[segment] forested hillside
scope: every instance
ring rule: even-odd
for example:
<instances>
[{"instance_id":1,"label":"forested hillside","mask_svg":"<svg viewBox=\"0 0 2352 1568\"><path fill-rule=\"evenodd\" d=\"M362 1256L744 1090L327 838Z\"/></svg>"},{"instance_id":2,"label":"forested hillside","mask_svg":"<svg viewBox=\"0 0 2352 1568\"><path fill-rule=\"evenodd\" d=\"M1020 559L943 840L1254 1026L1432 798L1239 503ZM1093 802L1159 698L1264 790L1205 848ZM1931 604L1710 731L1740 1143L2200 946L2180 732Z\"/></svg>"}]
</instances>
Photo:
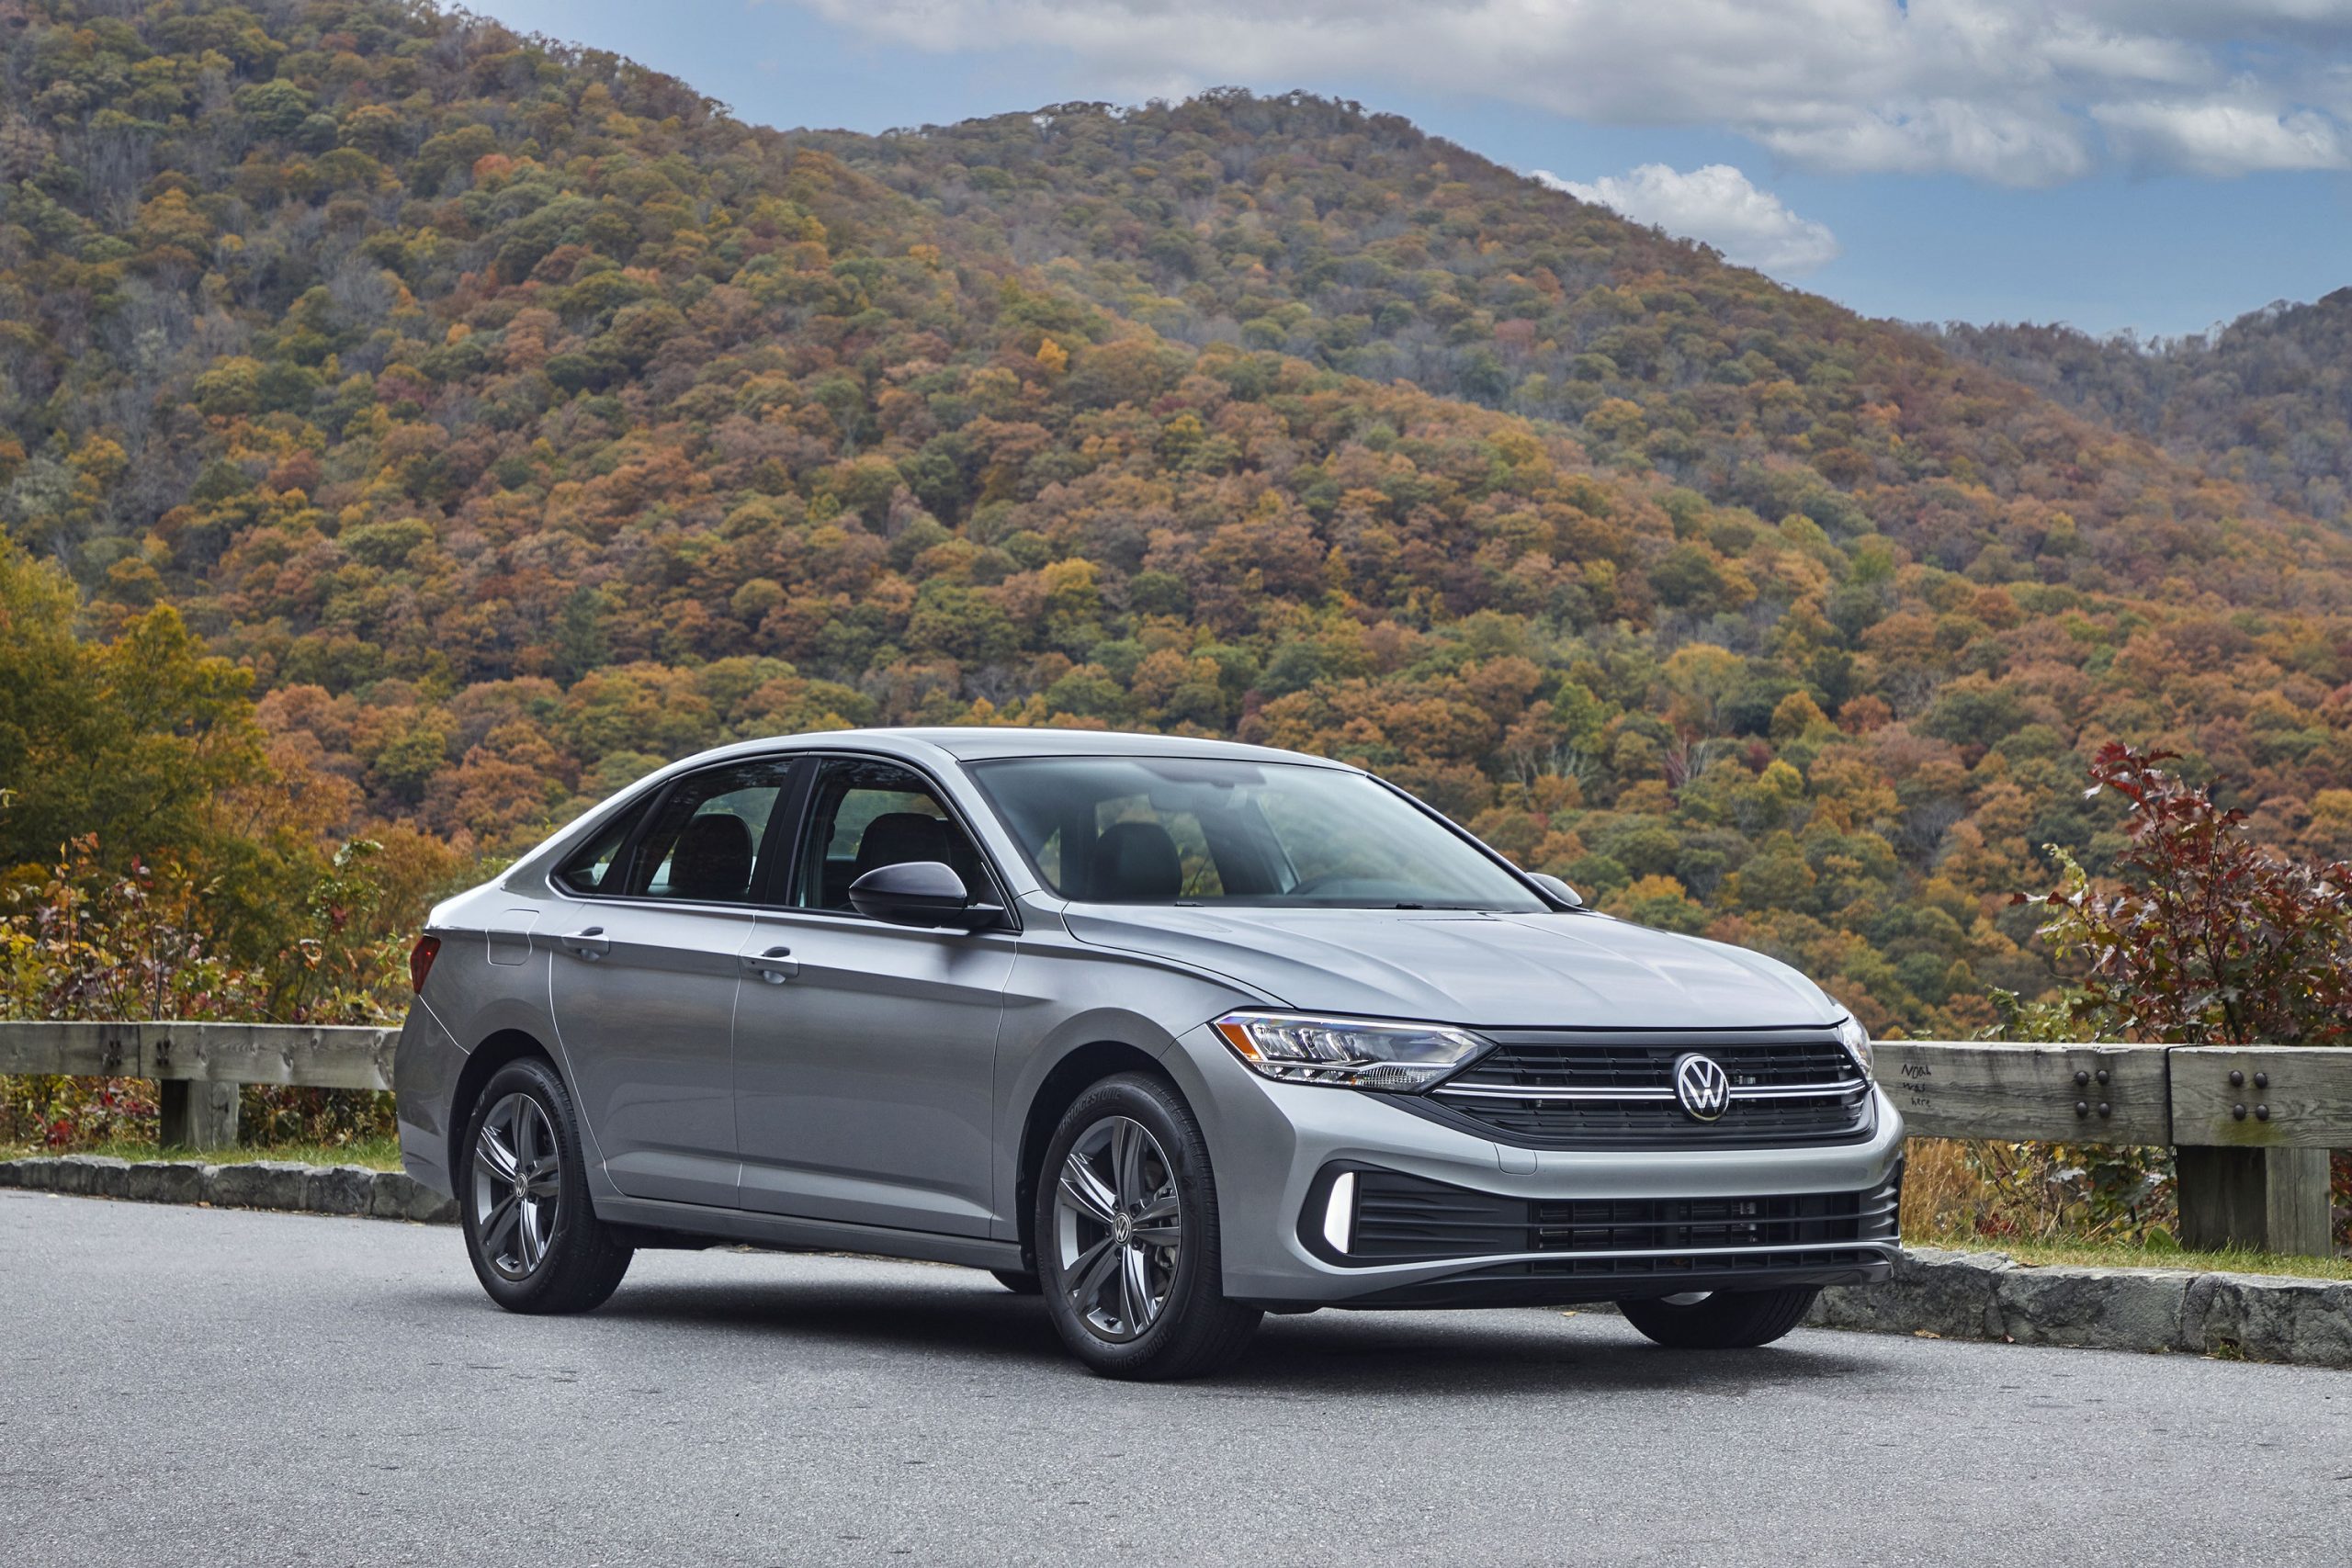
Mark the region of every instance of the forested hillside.
<instances>
[{"instance_id":1,"label":"forested hillside","mask_svg":"<svg viewBox=\"0 0 2352 1568\"><path fill-rule=\"evenodd\" d=\"M1941 334L1955 351L2116 426L2159 441L2177 455L2273 494L2283 504L2341 525L2352 518L2352 289L2341 289L2310 304L2278 304L2247 314L2213 333L2142 343L2127 337L2100 339L2062 325L1949 326Z\"/></svg>"},{"instance_id":2,"label":"forested hillside","mask_svg":"<svg viewBox=\"0 0 2352 1568\"><path fill-rule=\"evenodd\" d=\"M2346 557L2278 547L2308 531L2289 516L2246 525L2244 493L2207 487L2145 445L2075 417L1912 331L1872 321L1565 196L1392 118L1301 95L1270 99L1230 92L1133 111L1081 104L886 137L800 136L946 216L973 250L1044 267L1106 306L1187 343L1233 342L1566 424L1597 463L1649 472L1774 520L1799 512L1841 536L1878 530L1920 560L1992 581L2038 580L2125 591L2215 582L2247 601L2278 600L2282 561Z\"/></svg>"},{"instance_id":3,"label":"forested hillside","mask_svg":"<svg viewBox=\"0 0 2352 1568\"><path fill-rule=\"evenodd\" d=\"M2110 737L2168 745L2232 777L2271 838L2317 853L2352 852L2352 549L2340 535L1892 328L1866 322L1346 105L1225 96L1123 116L1082 107L890 139L776 133L744 127L673 80L390 0L170 1L145 8L23 0L26 25L0 41L0 512L19 637L53 562L81 586L85 637L164 637L176 615L253 678L266 767L323 838L402 827L464 857L502 855L657 761L721 739L848 722L1068 722L1229 733L1357 759L1427 794L1517 855L1634 918L1755 943L1805 965L1878 1028L1962 1030L1988 1018L1985 987L2046 986L2009 892L2045 881L2048 840L2105 864L2113 815L2080 795L2081 758ZM0 705L0 773L56 778L62 730ZM0 863L49 857L51 818L0 810ZM193 852L124 812L108 853Z\"/></svg>"}]
</instances>

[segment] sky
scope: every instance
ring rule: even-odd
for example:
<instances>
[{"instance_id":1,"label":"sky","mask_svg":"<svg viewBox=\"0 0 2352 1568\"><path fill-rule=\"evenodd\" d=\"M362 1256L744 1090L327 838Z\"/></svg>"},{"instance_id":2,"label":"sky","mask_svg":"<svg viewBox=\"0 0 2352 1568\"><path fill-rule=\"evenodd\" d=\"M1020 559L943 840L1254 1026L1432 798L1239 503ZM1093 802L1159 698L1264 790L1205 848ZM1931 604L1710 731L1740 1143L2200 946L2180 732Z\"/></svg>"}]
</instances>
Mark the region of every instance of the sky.
<instances>
[{"instance_id":1,"label":"sky","mask_svg":"<svg viewBox=\"0 0 2352 1568\"><path fill-rule=\"evenodd\" d=\"M2201 331L2276 300L2311 300L2352 280L2352 0L482 0L470 7L519 28L612 51L678 76L755 123L874 131L1082 101L1136 103L1224 85L1324 93L1397 114L1486 156L1869 314L1916 321L2066 321L2090 332L2165 336Z\"/></svg>"}]
</instances>

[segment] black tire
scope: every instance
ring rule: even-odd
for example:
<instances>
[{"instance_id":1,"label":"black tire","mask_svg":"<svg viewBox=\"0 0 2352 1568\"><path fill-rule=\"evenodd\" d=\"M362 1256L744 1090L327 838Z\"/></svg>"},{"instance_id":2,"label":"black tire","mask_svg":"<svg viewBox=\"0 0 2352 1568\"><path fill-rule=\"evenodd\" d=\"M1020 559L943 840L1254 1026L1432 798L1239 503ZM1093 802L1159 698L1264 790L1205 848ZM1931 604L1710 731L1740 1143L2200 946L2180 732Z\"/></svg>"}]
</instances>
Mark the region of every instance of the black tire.
<instances>
[{"instance_id":1,"label":"black tire","mask_svg":"<svg viewBox=\"0 0 2352 1568\"><path fill-rule=\"evenodd\" d=\"M1207 1148L1196 1120L1170 1085L1145 1074L1125 1074L1099 1082L1082 1092L1065 1113L1048 1143L1040 1170L1033 1216L1038 1276L1049 1315L1068 1348L1090 1369L1104 1376L1135 1381L1173 1380L1204 1375L1227 1366L1244 1351L1263 1314L1223 1297L1219 1224ZM1074 1148L1122 1118L1150 1134L1156 1185L1175 1195L1178 1208L1171 1229L1178 1237L1156 1317L1147 1311L1134 1314L1148 1320L1141 1331L1118 1339L1096 1329L1073 1300L1058 1228L1060 1179Z\"/></svg>"},{"instance_id":2,"label":"black tire","mask_svg":"<svg viewBox=\"0 0 2352 1568\"><path fill-rule=\"evenodd\" d=\"M574 1105L559 1074L543 1059L525 1056L500 1068L484 1085L468 1116L455 1182L468 1255L486 1292L503 1309L522 1314L554 1314L590 1311L611 1297L629 1266L634 1249L594 1214ZM517 1098L536 1107L544 1122L533 1121L534 1141L550 1133L556 1163L547 1191L554 1209L530 1234L543 1241L533 1255L523 1254L522 1215L512 1228L501 1223L500 1197L512 1197L516 1210L524 1208L521 1193L504 1190L479 1167L484 1125L495 1112L519 1113ZM485 1237L485 1218L492 1220L492 1237Z\"/></svg>"},{"instance_id":3,"label":"black tire","mask_svg":"<svg viewBox=\"0 0 2352 1568\"><path fill-rule=\"evenodd\" d=\"M1628 1301L1621 1303L1622 1314L1635 1329L1659 1345L1674 1348L1697 1349L1752 1348L1777 1341L1799 1325L1819 1292L1815 1287L1792 1287L1771 1290L1713 1292L1695 1303L1680 1303L1667 1300Z\"/></svg>"},{"instance_id":4,"label":"black tire","mask_svg":"<svg viewBox=\"0 0 2352 1568\"><path fill-rule=\"evenodd\" d=\"M1035 1296L1041 1293L1042 1287L1036 1275L1031 1272L998 1269L989 1271L993 1278L1004 1288L1016 1295Z\"/></svg>"}]
</instances>

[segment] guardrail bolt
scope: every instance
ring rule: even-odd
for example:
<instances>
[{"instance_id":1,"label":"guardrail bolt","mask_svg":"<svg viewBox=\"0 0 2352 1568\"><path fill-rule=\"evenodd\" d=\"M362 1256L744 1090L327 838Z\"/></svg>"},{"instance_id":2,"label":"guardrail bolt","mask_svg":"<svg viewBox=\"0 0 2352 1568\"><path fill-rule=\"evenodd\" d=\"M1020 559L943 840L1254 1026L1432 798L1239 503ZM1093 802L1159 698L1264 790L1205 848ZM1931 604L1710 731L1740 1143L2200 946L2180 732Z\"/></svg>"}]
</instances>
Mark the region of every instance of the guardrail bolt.
<instances>
[{"instance_id":1,"label":"guardrail bolt","mask_svg":"<svg viewBox=\"0 0 2352 1568\"><path fill-rule=\"evenodd\" d=\"M2269 1119L2270 1113L2269 1107L2265 1103L2258 1103L2255 1109L2255 1113L2257 1120L2266 1122Z\"/></svg>"},{"instance_id":2,"label":"guardrail bolt","mask_svg":"<svg viewBox=\"0 0 2352 1568\"><path fill-rule=\"evenodd\" d=\"M2102 1118L2109 1118L2111 1114L2111 1106L2109 1102L2101 1101L2098 1107L2098 1114Z\"/></svg>"},{"instance_id":3,"label":"guardrail bolt","mask_svg":"<svg viewBox=\"0 0 2352 1568\"><path fill-rule=\"evenodd\" d=\"M2268 1082L2268 1076L2267 1072L2257 1071L2254 1077L2254 1084L2258 1089L2267 1089Z\"/></svg>"},{"instance_id":4,"label":"guardrail bolt","mask_svg":"<svg viewBox=\"0 0 2352 1568\"><path fill-rule=\"evenodd\" d=\"M2233 1119L2242 1121L2246 1117L2247 1108L2244 1102L2237 1102L2232 1106Z\"/></svg>"},{"instance_id":5,"label":"guardrail bolt","mask_svg":"<svg viewBox=\"0 0 2352 1568\"><path fill-rule=\"evenodd\" d=\"M2079 1119L2086 1119L2089 1113L2089 1104L2086 1101L2079 1100L2075 1102L2075 1113Z\"/></svg>"},{"instance_id":6,"label":"guardrail bolt","mask_svg":"<svg viewBox=\"0 0 2352 1568\"><path fill-rule=\"evenodd\" d=\"M2095 1075L2097 1082L2103 1086L2108 1084L2110 1080L2110 1073L2109 1069L2101 1068Z\"/></svg>"},{"instance_id":7,"label":"guardrail bolt","mask_svg":"<svg viewBox=\"0 0 2352 1568\"><path fill-rule=\"evenodd\" d=\"M2079 1086L2086 1086L2090 1080L2086 1070L2077 1069L2074 1075L2074 1081Z\"/></svg>"},{"instance_id":8,"label":"guardrail bolt","mask_svg":"<svg viewBox=\"0 0 2352 1568\"><path fill-rule=\"evenodd\" d=\"M2243 1086L2245 1081L2245 1075L2242 1070L2232 1069L2228 1075L2228 1081L2231 1087L2234 1088Z\"/></svg>"}]
</instances>

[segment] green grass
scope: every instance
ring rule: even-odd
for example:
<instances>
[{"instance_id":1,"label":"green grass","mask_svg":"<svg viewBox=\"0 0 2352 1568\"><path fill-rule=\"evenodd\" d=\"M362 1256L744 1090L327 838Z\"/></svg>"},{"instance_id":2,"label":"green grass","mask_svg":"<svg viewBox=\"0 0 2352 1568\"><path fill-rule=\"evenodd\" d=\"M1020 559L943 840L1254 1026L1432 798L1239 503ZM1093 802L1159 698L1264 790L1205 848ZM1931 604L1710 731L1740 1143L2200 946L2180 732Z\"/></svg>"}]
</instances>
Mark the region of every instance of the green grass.
<instances>
[{"instance_id":1,"label":"green grass","mask_svg":"<svg viewBox=\"0 0 2352 1568\"><path fill-rule=\"evenodd\" d=\"M2322 1258L2235 1250L2199 1252L2117 1242L2056 1241L1991 1241L1979 1235L1938 1237L1907 1236L1906 1244L1966 1251L2003 1253L2024 1264L2144 1268L2289 1276L2314 1279L2352 1280L2352 1258Z\"/></svg>"},{"instance_id":2,"label":"green grass","mask_svg":"<svg viewBox=\"0 0 2352 1568\"><path fill-rule=\"evenodd\" d=\"M163 1150L150 1143L118 1141L70 1152L113 1156L133 1161L170 1158L221 1164L271 1160L288 1161L314 1165L356 1165L382 1170L398 1170L401 1167L397 1138L383 1135L338 1145L289 1144L266 1146L240 1146L203 1151ZM0 1140L0 1159L12 1159L51 1152L38 1145Z\"/></svg>"}]
</instances>

